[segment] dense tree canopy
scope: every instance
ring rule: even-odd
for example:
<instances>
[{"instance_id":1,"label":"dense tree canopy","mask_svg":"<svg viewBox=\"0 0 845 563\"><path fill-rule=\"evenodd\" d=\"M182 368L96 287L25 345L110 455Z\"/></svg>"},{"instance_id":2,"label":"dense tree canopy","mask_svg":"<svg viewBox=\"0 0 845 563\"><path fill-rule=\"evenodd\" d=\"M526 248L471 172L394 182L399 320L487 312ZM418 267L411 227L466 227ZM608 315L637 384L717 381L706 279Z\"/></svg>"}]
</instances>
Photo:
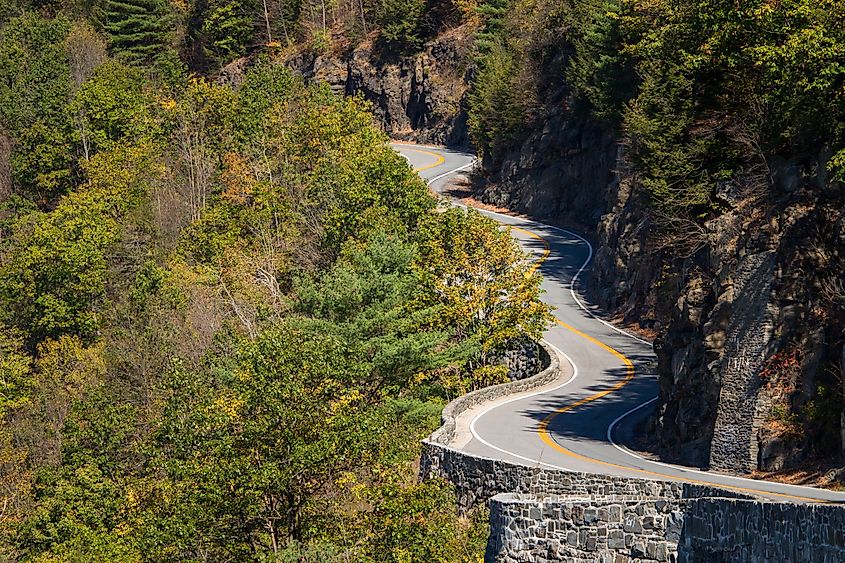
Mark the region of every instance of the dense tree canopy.
<instances>
[{"instance_id":1,"label":"dense tree canopy","mask_svg":"<svg viewBox=\"0 0 845 563\"><path fill-rule=\"evenodd\" d=\"M110 49L113 53L135 62L151 62L164 53L171 46L173 29L173 18L170 5L166 0L103 0L103 5L98 14L102 26L107 36Z\"/></svg>"},{"instance_id":2,"label":"dense tree canopy","mask_svg":"<svg viewBox=\"0 0 845 563\"><path fill-rule=\"evenodd\" d=\"M479 374L504 376L501 353L522 340L540 336L548 313L538 299L540 281L508 233L476 214L439 210L424 184L388 144L361 100L337 98L326 86L308 86L282 66L258 57L236 88L166 67L175 9L166 2L123 0L74 7L73 16L12 10L0 29L0 108L12 182L0 195L0 486L4 509L0 526L0 556L5 560L58 561L477 561L483 549L483 515L458 516L451 485L416 481L419 440L437 426L444 398L480 383Z\"/></svg>"},{"instance_id":3,"label":"dense tree canopy","mask_svg":"<svg viewBox=\"0 0 845 563\"><path fill-rule=\"evenodd\" d=\"M779 155L833 149L834 157L827 162L832 173L841 175L845 106L843 90L845 43L842 24L845 5L841 0L731 3L720 2L612 0L595 3L556 3L512 2L499 32L484 35L484 45L492 44L481 60L471 100L470 124L478 147L493 160L519 140L532 123L548 93L550 69L565 74L572 101L623 133L630 149L629 155L657 212L701 221L718 211L717 186L731 181L766 190L768 162Z\"/></svg>"}]
</instances>

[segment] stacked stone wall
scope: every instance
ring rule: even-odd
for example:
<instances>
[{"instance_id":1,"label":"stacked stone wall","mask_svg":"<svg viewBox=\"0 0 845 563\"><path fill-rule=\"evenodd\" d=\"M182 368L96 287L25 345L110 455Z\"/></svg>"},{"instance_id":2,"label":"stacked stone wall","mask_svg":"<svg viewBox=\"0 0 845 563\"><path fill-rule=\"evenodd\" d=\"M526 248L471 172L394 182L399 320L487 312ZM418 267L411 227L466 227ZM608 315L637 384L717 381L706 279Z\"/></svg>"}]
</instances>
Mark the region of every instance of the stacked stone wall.
<instances>
[{"instance_id":1,"label":"stacked stone wall","mask_svg":"<svg viewBox=\"0 0 845 563\"><path fill-rule=\"evenodd\" d=\"M678 558L679 563L787 563L831 563L845 561L845 511L842 506L832 505L778 503L731 499L708 499L691 501L685 510L684 528L680 544Z\"/></svg>"},{"instance_id":2,"label":"stacked stone wall","mask_svg":"<svg viewBox=\"0 0 845 563\"><path fill-rule=\"evenodd\" d=\"M443 445L425 441L423 445L421 474L424 478L439 477L450 481L455 487L459 505L463 510L486 502L492 497L501 493L515 493L539 495L569 495L592 498L618 496L633 499L672 499L707 497L752 498L746 495L714 487L676 482L576 472L512 463L469 454Z\"/></svg>"},{"instance_id":3,"label":"stacked stone wall","mask_svg":"<svg viewBox=\"0 0 845 563\"><path fill-rule=\"evenodd\" d=\"M616 563L621 561L642 562L665 562L675 559L683 525L683 500L652 499L552 497L542 498L509 494L503 494L491 498L491 534L487 545L486 561L498 563L521 563L526 561L545 563L562 561L570 563Z\"/></svg>"},{"instance_id":4,"label":"stacked stone wall","mask_svg":"<svg viewBox=\"0 0 845 563\"><path fill-rule=\"evenodd\" d=\"M773 336L773 313L770 303L775 260L772 251L747 256L737 267L733 280L731 302L733 311L727 333L727 343L723 360L722 381L714 430L710 451L710 466L714 469L740 473L757 469L758 440L757 435L770 410L765 393L761 393L761 381L758 375L770 351L769 347Z\"/></svg>"},{"instance_id":5,"label":"stacked stone wall","mask_svg":"<svg viewBox=\"0 0 845 563\"><path fill-rule=\"evenodd\" d=\"M490 499L490 533L485 560L490 563L554 562L577 563L597 562L608 563L674 562L687 563L830 563L845 561L845 511L840 506L767 502L745 499L707 498L653 498L550 496L499 494Z\"/></svg>"}]
</instances>

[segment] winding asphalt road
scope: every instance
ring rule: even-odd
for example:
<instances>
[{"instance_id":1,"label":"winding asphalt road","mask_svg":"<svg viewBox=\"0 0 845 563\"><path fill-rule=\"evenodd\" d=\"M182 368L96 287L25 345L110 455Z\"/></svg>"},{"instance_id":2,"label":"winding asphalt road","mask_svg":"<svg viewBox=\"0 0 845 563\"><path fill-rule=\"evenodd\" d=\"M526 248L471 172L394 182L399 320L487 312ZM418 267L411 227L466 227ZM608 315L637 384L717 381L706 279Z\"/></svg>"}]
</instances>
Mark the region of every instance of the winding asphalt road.
<instances>
[{"instance_id":1,"label":"winding asphalt road","mask_svg":"<svg viewBox=\"0 0 845 563\"><path fill-rule=\"evenodd\" d=\"M828 490L756 480L672 465L646 459L619 444L628 442L638 419L648 415L657 394L657 382L654 372L655 359L651 344L602 320L579 292L579 282L587 273L594 252L589 242L576 233L523 218L483 211L511 229L512 234L528 252L535 255L543 278L544 301L554 307L555 322L545 333L545 341L560 354L564 377L550 388L499 400L477 410L469 421L470 433L460 448L470 453L528 465L643 478L664 479L712 485L782 501L845 503L845 494ZM475 160L473 155L436 147L397 144L393 147L404 156L435 192L445 195L443 190L455 177L471 169Z\"/></svg>"}]
</instances>

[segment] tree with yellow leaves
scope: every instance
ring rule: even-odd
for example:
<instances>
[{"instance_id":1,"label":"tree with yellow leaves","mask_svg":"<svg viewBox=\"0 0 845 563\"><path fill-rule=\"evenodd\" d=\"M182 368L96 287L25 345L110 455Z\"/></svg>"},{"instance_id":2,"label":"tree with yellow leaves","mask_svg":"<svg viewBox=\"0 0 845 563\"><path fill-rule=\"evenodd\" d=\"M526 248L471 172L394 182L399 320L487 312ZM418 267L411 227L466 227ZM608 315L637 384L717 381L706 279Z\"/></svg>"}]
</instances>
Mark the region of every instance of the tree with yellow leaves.
<instances>
[{"instance_id":1,"label":"tree with yellow leaves","mask_svg":"<svg viewBox=\"0 0 845 563\"><path fill-rule=\"evenodd\" d=\"M480 351L469 364L469 372L479 371L481 385L497 378L491 367L498 355L524 339L539 339L549 319L549 307L539 300L541 278L508 232L500 229L497 223L476 211L451 208L443 213L432 215L423 228L424 238L422 257L418 265L430 290L429 295L444 306L438 323L453 328L458 339L476 342Z\"/></svg>"}]
</instances>

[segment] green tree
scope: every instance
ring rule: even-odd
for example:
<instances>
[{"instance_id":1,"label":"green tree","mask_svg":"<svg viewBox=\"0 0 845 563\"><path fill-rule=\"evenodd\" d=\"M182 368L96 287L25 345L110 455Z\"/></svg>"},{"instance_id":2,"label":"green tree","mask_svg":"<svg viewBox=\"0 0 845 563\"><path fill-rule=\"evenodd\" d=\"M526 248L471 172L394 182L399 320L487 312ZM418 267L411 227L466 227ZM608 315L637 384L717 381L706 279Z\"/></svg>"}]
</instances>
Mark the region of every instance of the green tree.
<instances>
[{"instance_id":1,"label":"green tree","mask_svg":"<svg viewBox=\"0 0 845 563\"><path fill-rule=\"evenodd\" d=\"M444 326L452 327L459 339L467 339L481 347L470 367L472 371L489 364L510 345L525 338L539 339L549 319L549 307L539 300L541 278L507 231L500 230L495 222L472 210L467 212L453 208L431 217L424 227L422 252L418 267L423 273L429 296L442 305L439 321Z\"/></svg>"},{"instance_id":2,"label":"green tree","mask_svg":"<svg viewBox=\"0 0 845 563\"><path fill-rule=\"evenodd\" d=\"M20 331L0 325L0 418L5 418L10 411L27 403L30 399L31 389L34 383L31 371L32 358L27 354L24 348L24 337Z\"/></svg>"},{"instance_id":3,"label":"green tree","mask_svg":"<svg viewBox=\"0 0 845 563\"><path fill-rule=\"evenodd\" d=\"M388 392L393 395L408 391L417 375L452 364L461 364L477 350L472 345L447 346L451 335L447 327L432 328L441 313L439 305L426 305L420 289L423 285L420 273L413 266L418 258L416 248L380 231L365 242L351 241L343 249L337 261L317 284L305 279L298 285L299 309L312 317L319 329L327 334L335 334L346 343L353 358L357 358L363 371L359 384L373 394Z\"/></svg>"},{"instance_id":4,"label":"green tree","mask_svg":"<svg viewBox=\"0 0 845 563\"><path fill-rule=\"evenodd\" d=\"M508 9L511 4L510 0L482 0L475 9L481 20L481 27L476 33L476 48L479 53L483 55L489 52L498 41L504 28Z\"/></svg>"},{"instance_id":5,"label":"green tree","mask_svg":"<svg viewBox=\"0 0 845 563\"><path fill-rule=\"evenodd\" d=\"M139 71L116 61L108 61L98 67L92 76L82 84L76 94L73 105L86 138L86 153L89 157L97 152L114 150L122 145L139 143L146 137L151 139L155 125L151 113L151 101L146 93L143 77Z\"/></svg>"},{"instance_id":6,"label":"green tree","mask_svg":"<svg viewBox=\"0 0 845 563\"><path fill-rule=\"evenodd\" d=\"M425 0L380 0L378 7L378 22L381 27L379 34L380 38L385 44L385 50L398 48L402 52L415 52L421 48L425 39L422 19L425 13L426 5Z\"/></svg>"},{"instance_id":7,"label":"green tree","mask_svg":"<svg viewBox=\"0 0 845 563\"><path fill-rule=\"evenodd\" d=\"M469 119L470 135L484 155L497 159L501 156L527 124L528 111L527 104L531 97L519 80L521 69L520 53L509 47L506 42L500 40L489 46L489 52L483 59L469 96Z\"/></svg>"},{"instance_id":8,"label":"green tree","mask_svg":"<svg viewBox=\"0 0 845 563\"><path fill-rule=\"evenodd\" d=\"M719 210L713 196L719 182L731 181L761 193L772 187L768 160L772 155L826 145L843 146L843 94L840 86L845 70L841 62L845 47L841 23L841 2L834 0L820 3L796 0L772 6L754 2L738 6L715 0L704 5L687 2L660 2L648 9L635 2L627 5L621 16L621 29L640 78L638 90L625 112L624 126L632 142L631 156L644 173L644 185L654 204L665 213L705 220Z\"/></svg>"},{"instance_id":9,"label":"green tree","mask_svg":"<svg viewBox=\"0 0 845 563\"><path fill-rule=\"evenodd\" d=\"M617 0L607 0L597 5L576 5L566 16L566 22L575 21L566 27L576 30L572 38L575 53L566 69L566 78L572 87L577 99L583 102L599 120L611 127L617 127L621 124L626 102L635 94L636 82L634 77L632 56L621 47L625 39L622 18L622 3Z\"/></svg>"},{"instance_id":10,"label":"green tree","mask_svg":"<svg viewBox=\"0 0 845 563\"><path fill-rule=\"evenodd\" d=\"M8 134L14 139L11 160L12 175L19 194L46 206L71 187L73 178L73 166L75 149L73 120L68 105L71 94L70 66L62 44L70 29L70 21L61 16L51 20L29 13L21 16L11 19L0 31L0 134Z\"/></svg>"},{"instance_id":11,"label":"green tree","mask_svg":"<svg viewBox=\"0 0 845 563\"><path fill-rule=\"evenodd\" d=\"M197 516L206 542L214 542L210 549L246 553L253 547L276 552L291 538L302 537L303 511L314 496L343 471L366 462L374 448L380 426L376 414L351 382L355 369L344 353L344 345L335 338L291 324L261 335L255 342L244 342L236 364L222 365L203 379L194 374L177 372L172 380L171 394L157 438L171 478L186 481L187 504L201 506Z\"/></svg>"},{"instance_id":12,"label":"green tree","mask_svg":"<svg viewBox=\"0 0 845 563\"><path fill-rule=\"evenodd\" d=\"M169 3L165 0L105 0L99 16L103 27L108 37L108 43L111 52L134 63L151 63L164 54L171 45L173 34L173 17Z\"/></svg>"},{"instance_id":13,"label":"green tree","mask_svg":"<svg viewBox=\"0 0 845 563\"><path fill-rule=\"evenodd\" d=\"M108 252L118 239L120 232L119 218L135 203L145 187L145 180L156 170L144 161L151 155L143 149L133 147L110 153L99 153L85 168L92 185L66 196L52 212L34 212L19 219L15 226L11 249L4 255L0 270L0 297L2 321L26 332L30 346L48 337L72 334L93 339L100 324L98 310L102 304L109 267Z\"/></svg>"},{"instance_id":14,"label":"green tree","mask_svg":"<svg viewBox=\"0 0 845 563\"><path fill-rule=\"evenodd\" d=\"M208 0L203 16L202 31L204 43L204 49L209 57L221 65L245 54L254 41L254 28L257 17L257 7L254 0Z\"/></svg>"},{"instance_id":15,"label":"green tree","mask_svg":"<svg viewBox=\"0 0 845 563\"><path fill-rule=\"evenodd\" d=\"M485 511L476 508L464 519L458 517L454 492L451 484L436 479L416 484L403 484L392 482L369 488L365 497L373 506L373 510L365 515L368 530L371 534L364 549L364 561L400 563L408 561L421 561L467 563L476 563L484 551L488 529Z\"/></svg>"},{"instance_id":16,"label":"green tree","mask_svg":"<svg viewBox=\"0 0 845 563\"><path fill-rule=\"evenodd\" d=\"M276 139L285 147L277 153L285 156L286 162L281 169L283 178L293 185L302 184L301 177L308 182L302 189L305 200L321 220L322 240L327 248L335 250L350 237L365 237L377 230L414 231L422 218L434 207L435 202L418 176L412 173L404 159L388 146L386 136L374 127L366 104L358 98L340 100L334 97L326 86L309 89L309 101L295 115L276 113L272 122L277 131L284 131L284 136Z\"/></svg>"},{"instance_id":17,"label":"green tree","mask_svg":"<svg viewBox=\"0 0 845 563\"><path fill-rule=\"evenodd\" d=\"M291 101L297 96L303 93L304 87L301 78L293 73L284 65L274 64L265 57L259 57L255 64L246 74L237 92L238 102L236 135L247 151L253 150L260 151L260 141L266 141L273 132L267 118L272 108Z\"/></svg>"},{"instance_id":18,"label":"green tree","mask_svg":"<svg viewBox=\"0 0 845 563\"><path fill-rule=\"evenodd\" d=\"M29 518L18 527L16 539L19 547L37 555L35 561L61 561L70 563L85 558L96 560L114 560L140 563L143 559L132 539L119 532L125 521L126 488L129 447L139 414L128 404L115 404L115 397L109 395L104 387L95 385L93 390L89 388L90 395L73 404L66 425L62 430L62 464L40 472L34 487L34 508Z\"/></svg>"}]
</instances>

